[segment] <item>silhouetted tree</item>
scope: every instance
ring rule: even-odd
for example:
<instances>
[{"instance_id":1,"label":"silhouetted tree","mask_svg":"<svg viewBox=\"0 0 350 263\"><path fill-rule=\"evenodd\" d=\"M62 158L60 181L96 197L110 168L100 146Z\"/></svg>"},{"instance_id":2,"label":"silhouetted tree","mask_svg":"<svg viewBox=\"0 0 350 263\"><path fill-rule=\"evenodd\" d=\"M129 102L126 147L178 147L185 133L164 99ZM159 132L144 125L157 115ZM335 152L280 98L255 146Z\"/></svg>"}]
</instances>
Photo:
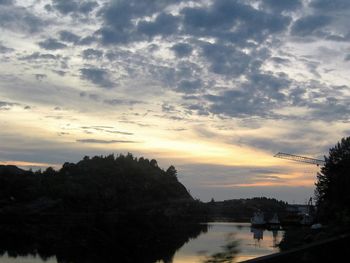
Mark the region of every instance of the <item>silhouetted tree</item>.
<instances>
[{"instance_id":1,"label":"silhouetted tree","mask_svg":"<svg viewBox=\"0 0 350 263\"><path fill-rule=\"evenodd\" d=\"M150 162L150 165L155 168L159 167L158 166L157 161L154 159L153 158Z\"/></svg>"},{"instance_id":2,"label":"silhouetted tree","mask_svg":"<svg viewBox=\"0 0 350 263\"><path fill-rule=\"evenodd\" d=\"M316 190L315 192L320 215L324 220L335 219L348 222L350 214L350 137L342 139L337 145L329 150L329 156L325 158L325 165L321 168L321 172L317 176Z\"/></svg>"},{"instance_id":3,"label":"silhouetted tree","mask_svg":"<svg viewBox=\"0 0 350 263\"><path fill-rule=\"evenodd\" d=\"M43 173L44 176L53 176L57 173L56 172L52 167L48 167Z\"/></svg>"},{"instance_id":4,"label":"silhouetted tree","mask_svg":"<svg viewBox=\"0 0 350 263\"><path fill-rule=\"evenodd\" d=\"M173 165L172 165L166 170L166 174L168 175L176 178L177 176L177 171Z\"/></svg>"}]
</instances>

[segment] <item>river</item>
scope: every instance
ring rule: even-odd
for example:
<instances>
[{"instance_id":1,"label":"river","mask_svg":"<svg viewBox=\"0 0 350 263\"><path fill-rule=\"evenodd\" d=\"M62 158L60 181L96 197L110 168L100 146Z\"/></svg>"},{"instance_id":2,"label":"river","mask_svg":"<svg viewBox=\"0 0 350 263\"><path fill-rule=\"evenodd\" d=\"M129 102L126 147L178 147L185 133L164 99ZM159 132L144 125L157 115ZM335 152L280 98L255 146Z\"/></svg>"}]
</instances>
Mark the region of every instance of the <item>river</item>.
<instances>
[{"instance_id":1,"label":"river","mask_svg":"<svg viewBox=\"0 0 350 263\"><path fill-rule=\"evenodd\" d=\"M237 245L238 253L235 258L236 262L279 252L278 244L281 240L283 236L283 231L272 231L261 229L252 229L249 223L222 223L214 222L209 224L209 231L200 235L196 238L191 240L187 243L179 250L178 250L174 256L173 263L197 263L202 262L206 257L218 252L222 252L222 247L230 241L228 239L237 241Z\"/></svg>"},{"instance_id":2,"label":"river","mask_svg":"<svg viewBox=\"0 0 350 263\"><path fill-rule=\"evenodd\" d=\"M281 240L283 236L283 231L272 231L260 229L252 229L248 223L224 223L215 222L211 223L208 223L209 226L207 231L202 233L196 237L191 239L176 251L172 258L168 259L166 262L163 260L157 261L156 263L202 263L207 258L216 253L225 251L224 247L228 244L233 244L234 261L237 262L261 256L279 252L277 245ZM23 256L16 255L16 257L10 257L11 253L7 252L0 256L0 263L60 263L55 256L45 258L31 255ZM119 260L116 256L116 262Z\"/></svg>"}]
</instances>

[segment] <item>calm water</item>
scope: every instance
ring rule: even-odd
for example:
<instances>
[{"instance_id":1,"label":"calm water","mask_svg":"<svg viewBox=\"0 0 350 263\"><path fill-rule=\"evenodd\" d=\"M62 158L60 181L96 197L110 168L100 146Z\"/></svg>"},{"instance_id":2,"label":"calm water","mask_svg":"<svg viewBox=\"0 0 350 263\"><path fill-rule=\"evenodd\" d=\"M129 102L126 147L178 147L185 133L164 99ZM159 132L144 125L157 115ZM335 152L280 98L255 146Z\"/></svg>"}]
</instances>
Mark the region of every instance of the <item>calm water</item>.
<instances>
[{"instance_id":1,"label":"calm water","mask_svg":"<svg viewBox=\"0 0 350 263\"><path fill-rule=\"evenodd\" d=\"M232 237L238 241L238 250L240 251L236 258L236 261L242 261L261 256L279 252L279 248L276 246L281 240L283 236L283 231L271 231L259 229L251 229L250 224L246 223L210 223L209 231L200 235L186 244L175 254L173 263L187 263L191 262L196 263L202 262L205 257L221 251L223 246L227 243L227 238Z\"/></svg>"},{"instance_id":2,"label":"calm water","mask_svg":"<svg viewBox=\"0 0 350 263\"><path fill-rule=\"evenodd\" d=\"M235 258L236 262L274 253L279 252L279 250L276 246L281 240L283 236L283 231L272 231L255 229L251 229L250 224L244 223L218 223L209 223L209 228L207 232L202 234L186 243L174 254L172 263L197 263L202 262L206 257L223 250L223 246L229 242L234 240L238 244L237 248L239 252ZM44 260L39 257L29 256L18 257L14 258L5 254L0 257L0 263L58 263L55 257L48 258ZM163 263L163 261L159 261L156 263Z\"/></svg>"}]
</instances>

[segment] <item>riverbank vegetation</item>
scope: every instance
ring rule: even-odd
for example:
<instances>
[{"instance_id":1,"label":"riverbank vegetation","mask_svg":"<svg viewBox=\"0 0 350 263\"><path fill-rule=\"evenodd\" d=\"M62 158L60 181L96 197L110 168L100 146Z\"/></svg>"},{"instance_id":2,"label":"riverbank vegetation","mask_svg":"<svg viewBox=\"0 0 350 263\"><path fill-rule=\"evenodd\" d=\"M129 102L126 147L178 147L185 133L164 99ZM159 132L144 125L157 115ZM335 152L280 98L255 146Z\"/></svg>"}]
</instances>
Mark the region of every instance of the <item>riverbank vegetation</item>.
<instances>
[{"instance_id":1,"label":"riverbank vegetation","mask_svg":"<svg viewBox=\"0 0 350 263\"><path fill-rule=\"evenodd\" d=\"M319 229L301 228L294 228L286 229L284 237L280 245L281 250L288 250L292 248L300 247L315 242L344 235L348 236L350 232L350 143L350 137L342 139L333 147L329 151L328 156L325 156L325 163L317 175L317 179L315 191L316 203L315 223L319 223L323 226ZM345 252L330 246L329 247L329 253L336 251L341 255ZM310 254L315 260L320 258L316 253Z\"/></svg>"}]
</instances>

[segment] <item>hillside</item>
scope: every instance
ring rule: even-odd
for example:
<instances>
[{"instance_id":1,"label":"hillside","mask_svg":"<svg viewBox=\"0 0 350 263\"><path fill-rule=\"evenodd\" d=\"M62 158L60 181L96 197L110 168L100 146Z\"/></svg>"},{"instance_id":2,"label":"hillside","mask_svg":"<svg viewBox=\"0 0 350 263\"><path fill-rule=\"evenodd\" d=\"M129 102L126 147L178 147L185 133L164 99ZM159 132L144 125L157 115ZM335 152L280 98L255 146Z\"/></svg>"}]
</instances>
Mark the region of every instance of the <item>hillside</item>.
<instances>
[{"instance_id":1,"label":"hillside","mask_svg":"<svg viewBox=\"0 0 350 263\"><path fill-rule=\"evenodd\" d=\"M27 213L46 212L83 212L94 213L117 212L129 210L151 210L157 208L173 207L180 203L194 203L193 199L185 187L178 181L176 169L171 165L166 171L158 167L156 160L150 160L142 158L138 159L129 154L116 157L110 155L105 157L101 156L96 156L92 158L86 157L77 163L65 163L60 170L56 171L51 168L37 172L25 171L14 166L1 167L0 172L0 212L20 210Z\"/></svg>"},{"instance_id":2,"label":"hillside","mask_svg":"<svg viewBox=\"0 0 350 263\"><path fill-rule=\"evenodd\" d=\"M285 213L288 205L287 203L272 198L260 197L256 197L249 199L235 199L216 202L214 201L207 203L207 208L210 216L217 220L223 219L227 219L235 221L249 221L252 216L255 212L259 210L263 212L267 218L271 218L274 213L281 215Z\"/></svg>"},{"instance_id":3,"label":"hillside","mask_svg":"<svg viewBox=\"0 0 350 263\"><path fill-rule=\"evenodd\" d=\"M9 252L14 257L21 255L38 255L44 259L55 255L58 262L116 262L116 256L119 262L155 262L161 260L167 263L181 246L207 229L207 225L201 224L203 212L203 204L193 199L185 187L178 181L175 168L171 166L166 170L159 168L155 160L139 159L129 155L87 157L76 163L66 163L57 171L51 168L37 172L25 171L13 166L0 169L0 255Z\"/></svg>"}]
</instances>

